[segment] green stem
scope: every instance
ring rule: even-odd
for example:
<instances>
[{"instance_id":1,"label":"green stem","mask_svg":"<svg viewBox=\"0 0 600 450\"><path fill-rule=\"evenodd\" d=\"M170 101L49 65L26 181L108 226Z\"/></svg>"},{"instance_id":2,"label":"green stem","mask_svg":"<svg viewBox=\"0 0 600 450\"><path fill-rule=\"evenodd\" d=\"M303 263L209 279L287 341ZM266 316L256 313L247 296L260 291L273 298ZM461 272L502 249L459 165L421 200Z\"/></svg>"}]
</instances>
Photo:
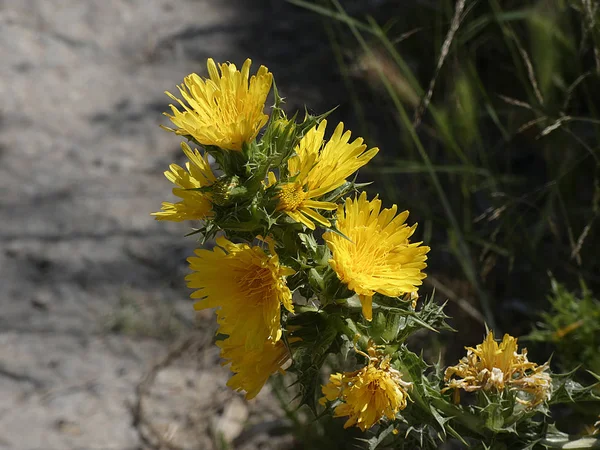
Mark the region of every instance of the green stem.
<instances>
[{"instance_id":1,"label":"green stem","mask_svg":"<svg viewBox=\"0 0 600 450\"><path fill-rule=\"evenodd\" d=\"M444 401L434 399L430 401L438 410L444 413L448 417L452 417L456 421L473 433L473 436L485 436L485 426L479 418L473 415L461 411L456 408L452 408Z\"/></svg>"},{"instance_id":2,"label":"green stem","mask_svg":"<svg viewBox=\"0 0 600 450\"><path fill-rule=\"evenodd\" d=\"M485 436L485 427L477 417L461 411L457 408L453 407L441 399L431 398L426 399L421 396L418 388L414 385L414 389L411 391L410 396L415 405L424 412L428 416L432 416L430 405L436 408L443 413L446 417L450 417L455 421L470 431L475 436ZM418 384L422 380L415 380L410 375L411 372L401 359L399 362L400 370L406 380Z\"/></svg>"}]
</instances>

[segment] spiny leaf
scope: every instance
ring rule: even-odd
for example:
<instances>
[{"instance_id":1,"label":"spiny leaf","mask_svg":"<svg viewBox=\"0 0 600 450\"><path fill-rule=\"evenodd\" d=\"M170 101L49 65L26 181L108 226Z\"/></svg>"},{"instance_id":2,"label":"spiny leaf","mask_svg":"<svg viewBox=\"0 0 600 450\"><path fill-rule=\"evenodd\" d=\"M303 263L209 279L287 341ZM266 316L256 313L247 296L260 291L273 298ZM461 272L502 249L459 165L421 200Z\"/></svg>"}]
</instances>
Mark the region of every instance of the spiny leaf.
<instances>
[{"instance_id":1,"label":"spiny leaf","mask_svg":"<svg viewBox=\"0 0 600 450\"><path fill-rule=\"evenodd\" d=\"M393 423L375 436L369 439L356 439L363 442L368 443L368 450L375 450L383 441L387 437L394 431L395 427Z\"/></svg>"},{"instance_id":2,"label":"spiny leaf","mask_svg":"<svg viewBox=\"0 0 600 450\"><path fill-rule=\"evenodd\" d=\"M293 364L288 371L297 374L297 381L293 384L298 384L300 389L299 397L300 401L299 407L306 404L317 416L316 393L321 380L320 374L321 368L328 354L337 335L337 331L336 327L321 320L323 329L317 330L309 324L307 324L299 330L294 332L294 336L304 339L294 352ZM319 315L311 314L314 319L320 319Z\"/></svg>"},{"instance_id":3,"label":"spiny leaf","mask_svg":"<svg viewBox=\"0 0 600 450\"><path fill-rule=\"evenodd\" d=\"M598 383L585 387L568 376L561 380L554 377L555 385L551 398L548 403L551 405L563 403L568 403L590 401L598 401L600 398L593 390L598 386Z\"/></svg>"}]
</instances>

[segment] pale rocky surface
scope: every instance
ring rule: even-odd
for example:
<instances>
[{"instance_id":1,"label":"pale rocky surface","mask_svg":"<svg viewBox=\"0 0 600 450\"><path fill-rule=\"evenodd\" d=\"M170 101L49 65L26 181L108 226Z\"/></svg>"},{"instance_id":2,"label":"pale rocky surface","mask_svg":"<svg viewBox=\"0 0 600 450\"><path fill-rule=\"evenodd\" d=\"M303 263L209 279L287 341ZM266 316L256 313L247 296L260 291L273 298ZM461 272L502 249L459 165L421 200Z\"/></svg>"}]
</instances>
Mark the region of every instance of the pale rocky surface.
<instances>
[{"instance_id":1,"label":"pale rocky surface","mask_svg":"<svg viewBox=\"0 0 600 450\"><path fill-rule=\"evenodd\" d=\"M258 11L248 2L209 0L0 0L0 257L0 449L148 449L134 426L131 411L136 387L153 363L166 355L168 348L195 328L213 334L212 317L205 315L195 324L183 277L186 272L185 259L195 247L193 238L182 238L188 230L185 224L159 223L148 215L170 196L170 183L161 175L171 161L182 162L177 137L158 128L169 101L162 91L171 90L192 70L204 74L206 57L241 63L249 55L275 72L280 67L279 87L292 99L303 93L298 105L321 98L318 92L289 82L320 50L311 45L308 61L293 59L286 50L298 15L280 2L262 2ZM186 355L158 374L145 410L172 448L215 449L223 436L238 448L287 448L290 437L268 438L260 424L277 422L281 416L268 389L249 405L225 387L228 370L219 366L217 348L210 346ZM280 38L264 34L257 40L248 38L260 33L265 12L278 18L272 22ZM274 47L272 39L283 40ZM246 433L249 423L255 431Z\"/></svg>"}]
</instances>

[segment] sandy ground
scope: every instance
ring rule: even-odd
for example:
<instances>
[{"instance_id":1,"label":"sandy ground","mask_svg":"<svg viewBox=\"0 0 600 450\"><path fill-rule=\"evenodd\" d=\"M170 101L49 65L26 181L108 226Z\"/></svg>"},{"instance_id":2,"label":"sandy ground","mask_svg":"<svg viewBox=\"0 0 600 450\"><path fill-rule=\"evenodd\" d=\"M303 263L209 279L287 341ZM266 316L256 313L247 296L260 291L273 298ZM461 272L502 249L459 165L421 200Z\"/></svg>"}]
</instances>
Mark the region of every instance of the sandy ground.
<instances>
[{"instance_id":1,"label":"sandy ground","mask_svg":"<svg viewBox=\"0 0 600 450\"><path fill-rule=\"evenodd\" d=\"M151 367L194 330L198 341L155 378L144 407L145 419L159 432L165 448L215 449L223 434L239 448L284 448L289 438L270 439L268 430L277 426L279 412L267 388L250 406L226 388L227 369L219 367L215 346L198 344L213 335L212 318L204 315L196 325L184 283L185 259L195 247L193 238L182 238L187 231L185 224L158 223L149 216L170 194L170 184L161 174L172 161L181 161L177 137L158 129L169 101L162 91L171 90L192 70L203 74L206 57L240 63L248 56L253 56L257 64L277 60L289 75L299 71L292 58L284 59L285 36L293 32L289 20L280 15L276 23L281 46L270 46L271 35L252 40L247 33L256 34L265 8L275 15L280 12L279 2L263 5L262 12L239 8L241 3L217 0L0 0L0 247L0 449L130 449L151 448L135 420L136 388ZM319 93L288 84L288 95L303 91L302 104L319 97Z\"/></svg>"}]
</instances>

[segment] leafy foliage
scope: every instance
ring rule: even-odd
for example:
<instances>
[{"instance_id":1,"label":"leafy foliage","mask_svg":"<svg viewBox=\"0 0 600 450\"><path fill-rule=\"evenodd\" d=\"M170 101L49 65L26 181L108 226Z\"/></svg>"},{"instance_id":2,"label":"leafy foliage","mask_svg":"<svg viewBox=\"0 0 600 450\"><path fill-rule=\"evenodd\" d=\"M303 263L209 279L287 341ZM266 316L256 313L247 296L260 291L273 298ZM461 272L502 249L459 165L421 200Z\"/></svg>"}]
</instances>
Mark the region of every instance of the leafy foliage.
<instances>
[{"instance_id":1,"label":"leafy foliage","mask_svg":"<svg viewBox=\"0 0 600 450\"><path fill-rule=\"evenodd\" d=\"M555 358L565 370L571 370L581 366L585 369L600 373L600 324L600 302L584 284L579 296L569 291L562 285L553 280L552 285L552 292L549 297L550 307L549 311L541 312L541 319L536 328L527 338L531 340L551 343L556 349Z\"/></svg>"}]
</instances>

